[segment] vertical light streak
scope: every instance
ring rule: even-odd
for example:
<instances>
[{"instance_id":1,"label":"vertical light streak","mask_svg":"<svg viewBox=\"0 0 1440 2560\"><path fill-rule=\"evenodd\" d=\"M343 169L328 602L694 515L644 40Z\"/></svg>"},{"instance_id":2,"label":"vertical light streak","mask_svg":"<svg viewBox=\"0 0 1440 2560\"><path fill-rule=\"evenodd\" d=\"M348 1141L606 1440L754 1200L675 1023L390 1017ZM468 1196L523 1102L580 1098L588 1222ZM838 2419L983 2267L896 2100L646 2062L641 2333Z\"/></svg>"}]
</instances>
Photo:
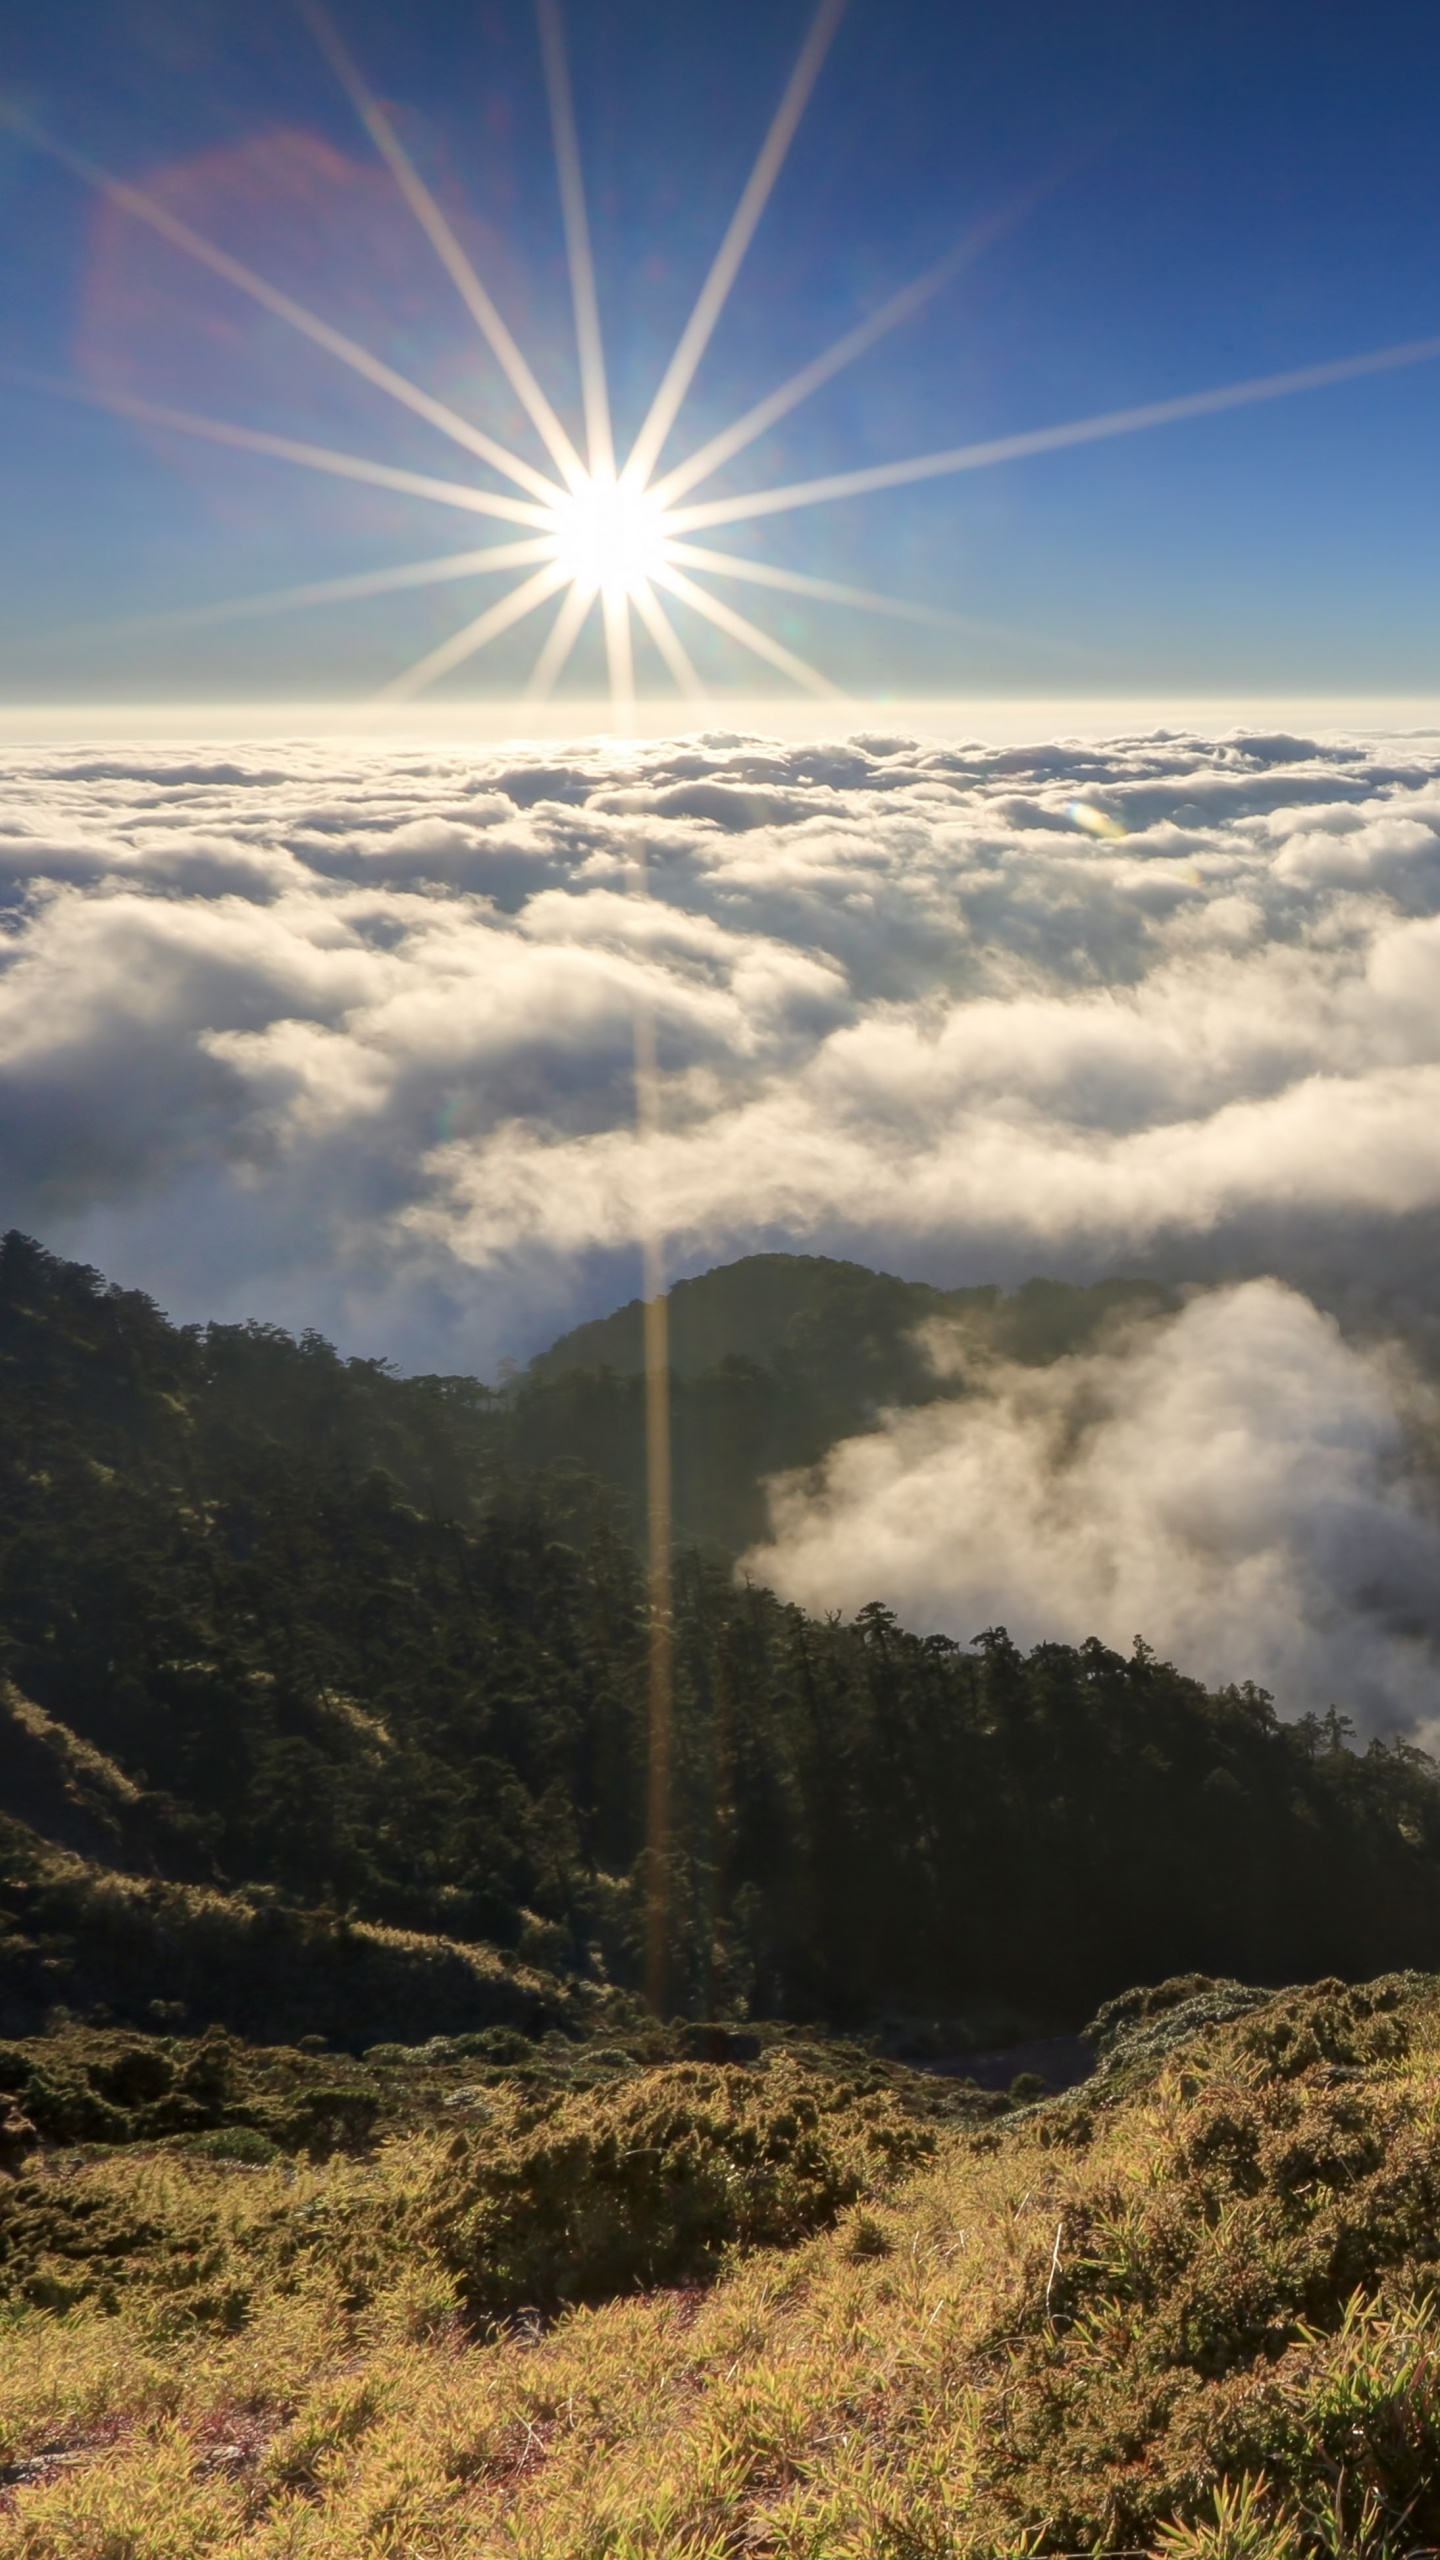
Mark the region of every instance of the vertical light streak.
<instances>
[{"instance_id":1,"label":"vertical light streak","mask_svg":"<svg viewBox=\"0 0 1440 2560\"><path fill-rule=\"evenodd\" d=\"M644 1364L647 1526L647 1760L645 1964L646 1998L655 2015L665 2014L670 1952L670 1871L674 1669L672 1561L672 1472L668 1311L657 1183L642 1169L642 1313ZM637 995L634 1010L635 1078L637 1134L642 1152L653 1152L660 1133L660 1101L654 1005L646 996ZM643 850L636 865L635 894L649 898Z\"/></svg>"},{"instance_id":2,"label":"vertical light streak","mask_svg":"<svg viewBox=\"0 0 1440 2560\"><path fill-rule=\"evenodd\" d=\"M726 2010L734 1999L733 1949L729 1924L729 1871L734 1819L730 1635L723 1622L710 1653L713 1706L711 1771L712 1777L711 1871L712 1881L703 1974L703 2016L716 2015L715 1956L722 1954L725 1978L720 1990Z\"/></svg>"},{"instance_id":3,"label":"vertical light streak","mask_svg":"<svg viewBox=\"0 0 1440 2560\"><path fill-rule=\"evenodd\" d=\"M321 0L297 0L297 5L395 179L397 185L570 488L578 491L585 483L585 470L572 442L442 210L401 143L384 108L374 99Z\"/></svg>"},{"instance_id":4,"label":"vertical light streak","mask_svg":"<svg viewBox=\"0 0 1440 2560\"><path fill-rule=\"evenodd\" d=\"M575 583L565 597L522 694L522 701L539 702L547 699L570 656L595 599L594 591Z\"/></svg>"},{"instance_id":5,"label":"vertical light streak","mask_svg":"<svg viewBox=\"0 0 1440 2560\"><path fill-rule=\"evenodd\" d=\"M486 646L535 609L566 581L565 573L551 563L437 647L382 689L375 699L380 702L396 702L408 700Z\"/></svg>"},{"instance_id":6,"label":"vertical light streak","mask_svg":"<svg viewBox=\"0 0 1440 2560\"><path fill-rule=\"evenodd\" d=\"M632 637L628 592L624 586L609 581L600 589L610 683L611 705L617 726L628 730L634 718L634 679Z\"/></svg>"},{"instance_id":7,"label":"vertical light streak","mask_svg":"<svg viewBox=\"0 0 1440 2560\"><path fill-rule=\"evenodd\" d=\"M809 664L717 598L710 597L677 569L669 567L654 573L655 583L678 596L718 627L813 694L823 698L842 699L841 690Z\"/></svg>"},{"instance_id":8,"label":"vertical light streak","mask_svg":"<svg viewBox=\"0 0 1440 2560\"><path fill-rule=\"evenodd\" d=\"M641 579L632 588L632 603L683 696L694 701L705 700L705 689L669 618L648 581Z\"/></svg>"},{"instance_id":9,"label":"vertical light streak","mask_svg":"<svg viewBox=\"0 0 1440 2560\"><path fill-rule=\"evenodd\" d=\"M649 479L734 283L817 78L846 0L821 1L757 160L708 275L625 466L626 483L643 486Z\"/></svg>"},{"instance_id":10,"label":"vertical light streak","mask_svg":"<svg viewBox=\"0 0 1440 2560\"><path fill-rule=\"evenodd\" d=\"M593 480L614 478L614 450L598 303L569 70L558 0L535 0L550 108L568 256L586 428L589 475Z\"/></svg>"}]
</instances>

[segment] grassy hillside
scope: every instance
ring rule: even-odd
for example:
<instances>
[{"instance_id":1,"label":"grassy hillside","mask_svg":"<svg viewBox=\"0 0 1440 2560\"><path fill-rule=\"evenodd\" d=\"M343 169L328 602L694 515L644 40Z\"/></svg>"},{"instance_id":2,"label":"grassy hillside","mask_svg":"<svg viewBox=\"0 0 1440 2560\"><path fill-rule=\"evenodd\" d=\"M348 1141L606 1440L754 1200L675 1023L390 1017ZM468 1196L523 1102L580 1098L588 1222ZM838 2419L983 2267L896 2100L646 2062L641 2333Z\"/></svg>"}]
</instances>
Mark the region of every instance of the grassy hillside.
<instances>
[{"instance_id":1,"label":"grassy hillside","mask_svg":"<svg viewBox=\"0 0 1440 2560\"><path fill-rule=\"evenodd\" d=\"M144 2028L171 2019L194 2031L219 2023L255 2037L285 2038L317 2033L326 2043L358 2048L403 2026L412 2036L511 2025L535 2034L587 2014L583 1990L489 1945L457 1942L438 1933L384 1928L332 1909L300 1906L260 1886L233 1893L123 1872L67 1853L0 1815L0 2033L32 2034L56 2013L129 2020ZM602 1986L591 1985L591 1997L604 2006Z\"/></svg>"},{"instance_id":2,"label":"grassy hillside","mask_svg":"<svg viewBox=\"0 0 1440 2560\"><path fill-rule=\"evenodd\" d=\"M8 2560L197 2560L200 2554L618 2559L955 2560L1070 2553L1194 2560L1388 2560L1431 2552L1440 2533L1440 2329L1434 2304L1440 2159L1440 1984L1414 1976L1267 1996L1190 1980L1128 2002L1098 2026L1101 2070L1067 2098L976 2122L915 2111L899 2078L774 2044L747 2064L660 2064L617 2050L566 2085L506 2087L501 2063L448 2105L435 2085L328 2154L295 2141L275 2164L230 2156L207 2134L52 2154L0 2190L0 2552ZM252 2101L290 2122L295 2070L264 2056L252 2066Z\"/></svg>"},{"instance_id":3,"label":"grassy hillside","mask_svg":"<svg viewBox=\"0 0 1440 2560\"><path fill-rule=\"evenodd\" d=\"M260 2038L318 2032L352 2045L431 2027L565 2019L582 1983L601 1999L636 1982L644 1862L646 1602L639 1563L610 1490L574 1465L522 1466L505 1404L468 1380L406 1379L264 1327L172 1328L151 1304L12 1237L0 1255L0 2014L12 2034L39 2028L53 2005L144 2023L153 2001ZM1272 1981L1440 1962L1440 1791L1430 1762L1402 1744L1351 1750L1341 1717L1284 1725L1253 1688L1213 1694L1148 1653L1042 1645L1024 1658L998 1629L969 1649L910 1635L877 1605L846 1626L814 1622L693 1554L678 1559L669 2008L689 2015L950 2018L952 2042L983 2041L997 2016L1070 2024L1128 1980L1192 1968Z\"/></svg>"}]
</instances>

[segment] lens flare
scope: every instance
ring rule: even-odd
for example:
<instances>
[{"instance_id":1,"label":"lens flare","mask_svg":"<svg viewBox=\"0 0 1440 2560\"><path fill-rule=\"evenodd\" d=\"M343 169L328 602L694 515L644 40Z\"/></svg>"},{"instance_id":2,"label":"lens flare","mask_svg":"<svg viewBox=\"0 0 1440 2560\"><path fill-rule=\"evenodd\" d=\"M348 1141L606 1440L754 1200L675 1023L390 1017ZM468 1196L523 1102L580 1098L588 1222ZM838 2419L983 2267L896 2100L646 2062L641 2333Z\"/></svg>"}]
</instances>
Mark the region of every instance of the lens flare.
<instances>
[{"instance_id":1,"label":"lens flare","mask_svg":"<svg viewBox=\"0 0 1440 2560\"><path fill-rule=\"evenodd\" d=\"M1073 800L1067 806L1067 814L1075 826L1086 833L1105 839L1123 838L1128 831L1122 821L1111 812L1091 801Z\"/></svg>"}]
</instances>

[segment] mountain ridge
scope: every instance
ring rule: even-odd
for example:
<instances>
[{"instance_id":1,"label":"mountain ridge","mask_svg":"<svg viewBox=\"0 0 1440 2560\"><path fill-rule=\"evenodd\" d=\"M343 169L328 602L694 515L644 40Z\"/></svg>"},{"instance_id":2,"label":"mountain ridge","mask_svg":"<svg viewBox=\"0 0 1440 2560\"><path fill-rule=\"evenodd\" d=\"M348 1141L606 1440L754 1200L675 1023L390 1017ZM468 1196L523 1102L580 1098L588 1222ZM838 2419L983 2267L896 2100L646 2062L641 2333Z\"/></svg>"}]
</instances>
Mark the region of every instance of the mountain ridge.
<instances>
[{"instance_id":1,"label":"mountain ridge","mask_svg":"<svg viewBox=\"0 0 1440 2560\"><path fill-rule=\"evenodd\" d=\"M142 2017L156 1995L254 2024L269 1994L176 1955L183 1986L156 1994L154 1950L107 1970L92 1923L120 1876L169 1902L164 1927L186 1938L193 1893L233 1908L237 1938L260 1945L244 1912L280 1912L316 2033L339 2019L329 1950L358 1928L425 1945L471 1947L567 1984L628 1992L638 1982L647 1893L647 1591L627 1492L570 1446L537 1452L525 1405L462 1379L406 1378L266 1326L172 1327L147 1300L12 1234L0 1247L0 1739L10 1846L0 1858L0 1996L33 2023L55 2002ZM726 1556L691 1544L676 1553L667 2006L683 2014L855 2018L990 2011L1067 2026L1138 1977L1195 1970L1263 1982L1440 1961L1440 1791L1431 1762L1402 1741L1354 1750L1342 1715L1286 1723L1251 1685L1212 1692L1141 1645L1126 1659L1096 1641L1019 1649L996 1627L968 1649L911 1633L877 1600L846 1622L815 1619L734 1577ZM403 2031L407 1971L397 1958L365 2013L365 2034ZM1031 1302L1099 1325L1108 1302L1082 1292ZM731 1374L724 1362L679 1386L682 1397ZM567 1375L609 1396L617 1372Z\"/></svg>"}]
</instances>

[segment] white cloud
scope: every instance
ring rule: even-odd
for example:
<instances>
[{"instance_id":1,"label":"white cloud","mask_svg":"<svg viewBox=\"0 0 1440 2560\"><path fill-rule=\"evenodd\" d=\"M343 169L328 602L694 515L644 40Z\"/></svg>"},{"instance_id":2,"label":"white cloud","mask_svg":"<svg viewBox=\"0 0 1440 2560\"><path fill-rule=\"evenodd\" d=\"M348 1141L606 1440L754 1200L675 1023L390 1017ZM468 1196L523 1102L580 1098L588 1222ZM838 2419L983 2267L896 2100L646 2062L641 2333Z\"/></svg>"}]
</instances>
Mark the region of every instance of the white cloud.
<instances>
[{"instance_id":1,"label":"white cloud","mask_svg":"<svg viewBox=\"0 0 1440 2560\"><path fill-rule=\"evenodd\" d=\"M772 1488L772 1542L746 1560L753 1573L813 1609L851 1609L880 1597L912 1625L968 1638L999 1622L1020 1642L1101 1640L1127 1652L1136 1632L1209 1683L1257 1678L1293 1713L1338 1701L1370 1723L1435 1725L1440 1716L1440 1522L1417 1469L1406 1423L1428 1400L1388 1359L1358 1353L1299 1293L1267 1279L1197 1296L1175 1319L1151 1322L1099 1351L1038 1368L973 1365L962 1338L937 1341L938 1364L960 1371L969 1393L887 1418L881 1430L840 1444L813 1474L778 1479Z\"/></svg>"},{"instance_id":2,"label":"white cloud","mask_svg":"<svg viewBox=\"0 0 1440 2560\"><path fill-rule=\"evenodd\" d=\"M951 1279L1092 1270L1159 1254L1176 1267L1298 1268L1312 1239L1381 1280L1404 1260L1375 1237L1440 1210L1440 760L1432 744L1154 735L1104 745L932 746L886 737L787 743L740 737L460 752L324 741L83 755L7 750L0 764L0 1170L9 1218L105 1262L187 1314L252 1311L329 1326L355 1347L485 1365L631 1289L639 1228L662 1213L678 1267L776 1244L846 1252ZM647 1153L633 1134L633 1017L654 1013L665 1088L663 1136Z\"/></svg>"}]
</instances>

